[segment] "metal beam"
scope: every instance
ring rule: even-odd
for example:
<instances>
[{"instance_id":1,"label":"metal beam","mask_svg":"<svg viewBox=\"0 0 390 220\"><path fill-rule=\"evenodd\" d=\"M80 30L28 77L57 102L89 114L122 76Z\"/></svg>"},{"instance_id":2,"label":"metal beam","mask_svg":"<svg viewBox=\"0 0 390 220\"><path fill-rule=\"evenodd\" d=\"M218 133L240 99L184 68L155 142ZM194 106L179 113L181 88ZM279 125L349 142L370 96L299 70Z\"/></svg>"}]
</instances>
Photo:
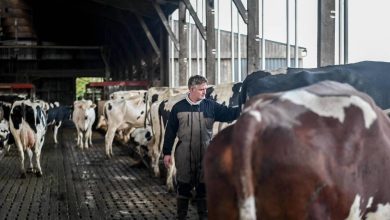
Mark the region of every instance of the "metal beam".
<instances>
[{"instance_id":1,"label":"metal beam","mask_svg":"<svg viewBox=\"0 0 390 220\"><path fill-rule=\"evenodd\" d=\"M157 3L153 3L153 5L158 15L161 20L161 21L168 33L171 39L174 43L175 47L179 52L180 49L179 42L175 36L174 32L172 30L169 25L168 21L165 16L161 8Z\"/></svg>"},{"instance_id":2,"label":"metal beam","mask_svg":"<svg viewBox=\"0 0 390 220\"><path fill-rule=\"evenodd\" d=\"M259 31L259 4L258 0L248 0L248 28L247 33L248 31L247 40L247 58L248 62L247 67L247 73L248 75L260 69L260 65L259 63L260 59L259 42L260 39L258 31ZM262 45L263 47L266 45Z\"/></svg>"},{"instance_id":3,"label":"metal beam","mask_svg":"<svg viewBox=\"0 0 390 220\"><path fill-rule=\"evenodd\" d=\"M195 23L203 39L205 40L207 39L206 34L206 30L203 25L201 21L199 19L189 0L183 0L186 6L189 11L190 14L194 20Z\"/></svg>"},{"instance_id":4,"label":"metal beam","mask_svg":"<svg viewBox=\"0 0 390 220\"><path fill-rule=\"evenodd\" d=\"M215 59L216 55L215 42L215 30L214 26L215 20L214 16L215 12L214 7L214 0L206 0L206 14L207 32L206 51L206 76L210 84L215 84L216 80L215 79Z\"/></svg>"},{"instance_id":5,"label":"metal beam","mask_svg":"<svg viewBox=\"0 0 390 220\"><path fill-rule=\"evenodd\" d=\"M179 40L180 44L179 57L179 72L178 70L179 76L179 86L182 86L187 84L187 63L188 58L187 41L187 37L188 37L187 33L186 12L186 8L184 3L180 1L179 6L179 22L178 20L179 26Z\"/></svg>"},{"instance_id":6,"label":"metal beam","mask_svg":"<svg viewBox=\"0 0 390 220\"><path fill-rule=\"evenodd\" d=\"M105 80L108 81L110 79L111 75L111 71L109 63L110 51L108 48L102 48L101 51L101 56L105 66L104 73Z\"/></svg>"},{"instance_id":7,"label":"metal beam","mask_svg":"<svg viewBox=\"0 0 390 220\"><path fill-rule=\"evenodd\" d=\"M247 25L248 23L248 12L245 8L241 1L242 0L233 0L233 1L237 8L239 13L241 16L243 20Z\"/></svg>"},{"instance_id":8,"label":"metal beam","mask_svg":"<svg viewBox=\"0 0 390 220\"><path fill-rule=\"evenodd\" d=\"M152 35L143 18L138 15L136 15L137 19L139 20L140 24L144 31L153 49L159 58L160 56L160 50Z\"/></svg>"},{"instance_id":9,"label":"metal beam","mask_svg":"<svg viewBox=\"0 0 390 220\"><path fill-rule=\"evenodd\" d=\"M333 65L335 61L335 0L318 0L318 28L317 51L317 65L318 67L330 65Z\"/></svg>"},{"instance_id":10,"label":"metal beam","mask_svg":"<svg viewBox=\"0 0 390 220\"><path fill-rule=\"evenodd\" d=\"M78 77L105 77L105 69L101 68L97 68L99 69L68 69L60 70L56 69L38 70L32 70L26 71L22 73L8 72L10 73L1 73L1 77L7 76L6 77L10 76L15 77L19 75L25 74L32 77L44 77L57 78Z\"/></svg>"},{"instance_id":11,"label":"metal beam","mask_svg":"<svg viewBox=\"0 0 390 220\"><path fill-rule=\"evenodd\" d=\"M75 50L99 50L103 47L101 46L61 46L37 45L8 45L10 46L1 45L0 48L13 49L25 49L23 48L32 49L58 49Z\"/></svg>"},{"instance_id":12,"label":"metal beam","mask_svg":"<svg viewBox=\"0 0 390 220\"><path fill-rule=\"evenodd\" d=\"M348 34L349 30L348 25L348 0L344 0L344 64L348 64L349 62L349 57L348 51L349 53L348 38Z\"/></svg>"},{"instance_id":13,"label":"metal beam","mask_svg":"<svg viewBox=\"0 0 390 220\"><path fill-rule=\"evenodd\" d=\"M143 16L148 17L152 17L149 10L148 9L148 5L152 4L148 1L133 1L113 0L88 0L91 2L99 3L99 4L111 7L116 9L128 11L134 14L142 15ZM141 2L143 5L140 7Z\"/></svg>"}]
</instances>

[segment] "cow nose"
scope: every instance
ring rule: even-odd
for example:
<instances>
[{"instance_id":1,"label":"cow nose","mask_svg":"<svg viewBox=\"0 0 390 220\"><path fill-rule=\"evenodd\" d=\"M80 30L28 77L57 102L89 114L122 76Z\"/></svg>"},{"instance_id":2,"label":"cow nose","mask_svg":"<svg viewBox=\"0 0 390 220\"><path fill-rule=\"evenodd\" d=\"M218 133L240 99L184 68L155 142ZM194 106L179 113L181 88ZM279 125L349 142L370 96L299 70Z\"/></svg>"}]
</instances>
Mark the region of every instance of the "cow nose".
<instances>
[{"instance_id":1,"label":"cow nose","mask_svg":"<svg viewBox=\"0 0 390 220\"><path fill-rule=\"evenodd\" d=\"M145 138L148 140L146 141L150 141L152 137L150 132L148 131L145 135Z\"/></svg>"}]
</instances>

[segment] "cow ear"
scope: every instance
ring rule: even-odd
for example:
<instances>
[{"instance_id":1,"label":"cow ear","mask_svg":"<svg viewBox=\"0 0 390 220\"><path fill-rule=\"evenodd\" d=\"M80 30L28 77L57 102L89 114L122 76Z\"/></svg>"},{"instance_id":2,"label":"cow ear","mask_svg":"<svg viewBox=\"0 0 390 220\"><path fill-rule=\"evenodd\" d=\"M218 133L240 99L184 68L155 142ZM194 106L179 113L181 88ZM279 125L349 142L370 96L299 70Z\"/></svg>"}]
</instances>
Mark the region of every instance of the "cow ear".
<instances>
[{"instance_id":1,"label":"cow ear","mask_svg":"<svg viewBox=\"0 0 390 220\"><path fill-rule=\"evenodd\" d=\"M91 104L90 106L91 108L95 108L96 106L96 104Z\"/></svg>"}]
</instances>

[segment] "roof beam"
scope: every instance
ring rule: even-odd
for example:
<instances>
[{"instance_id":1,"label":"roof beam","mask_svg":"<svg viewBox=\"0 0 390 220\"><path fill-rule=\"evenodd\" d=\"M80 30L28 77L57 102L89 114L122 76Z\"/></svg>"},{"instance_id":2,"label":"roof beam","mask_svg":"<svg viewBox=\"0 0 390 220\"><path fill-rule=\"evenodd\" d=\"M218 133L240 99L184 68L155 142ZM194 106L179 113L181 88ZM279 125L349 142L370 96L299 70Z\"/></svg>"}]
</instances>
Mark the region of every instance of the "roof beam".
<instances>
[{"instance_id":1,"label":"roof beam","mask_svg":"<svg viewBox=\"0 0 390 220\"><path fill-rule=\"evenodd\" d=\"M152 17L149 10L146 10L148 8L150 8L146 6L149 5L148 1L137 1L137 5L142 4L146 5L143 7L137 7L134 3L134 1L113 0L112 0L88 0L90 1L104 5L112 7L118 9L128 11L132 13L142 15L146 17ZM145 11L141 9L145 7Z\"/></svg>"},{"instance_id":2,"label":"roof beam","mask_svg":"<svg viewBox=\"0 0 390 220\"><path fill-rule=\"evenodd\" d=\"M168 21L165 16L161 8L157 3L153 3L153 5L157 13L163 24L169 35L171 39L174 43L175 47L179 52L180 50L179 41L177 39L170 26L169 25Z\"/></svg>"},{"instance_id":3,"label":"roof beam","mask_svg":"<svg viewBox=\"0 0 390 220\"><path fill-rule=\"evenodd\" d=\"M241 16L243 20L247 25L248 23L248 13L243 4L241 1L242 0L233 0L233 1L237 8L239 13Z\"/></svg>"},{"instance_id":4,"label":"roof beam","mask_svg":"<svg viewBox=\"0 0 390 220\"><path fill-rule=\"evenodd\" d=\"M186 7L189 11L190 14L194 20L199 32L204 40L206 40L207 39L206 35L206 31L202 23L199 19L196 12L195 11L192 6L190 1L188 0L183 0L184 4L185 2Z\"/></svg>"},{"instance_id":5,"label":"roof beam","mask_svg":"<svg viewBox=\"0 0 390 220\"><path fill-rule=\"evenodd\" d=\"M146 24L144 20L141 16L137 15L136 16L138 20L139 20L140 24L144 31L153 49L157 55L159 58L160 56L160 50L149 29Z\"/></svg>"}]
</instances>

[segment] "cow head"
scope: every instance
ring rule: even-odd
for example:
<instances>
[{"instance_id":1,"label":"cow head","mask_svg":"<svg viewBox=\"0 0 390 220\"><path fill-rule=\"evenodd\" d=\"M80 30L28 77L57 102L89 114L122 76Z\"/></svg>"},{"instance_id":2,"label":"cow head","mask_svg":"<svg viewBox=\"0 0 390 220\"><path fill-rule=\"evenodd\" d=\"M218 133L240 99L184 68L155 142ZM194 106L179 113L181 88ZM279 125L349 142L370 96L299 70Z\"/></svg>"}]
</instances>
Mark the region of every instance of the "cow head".
<instances>
[{"instance_id":1,"label":"cow head","mask_svg":"<svg viewBox=\"0 0 390 220\"><path fill-rule=\"evenodd\" d=\"M135 140L134 141L137 145L144 146L148 146L152 139L152 134L151 127L149 126L145 128L137 128L131 133L131 137Z\"/></svg>"},{"instance_id":2,"label":"cow head","mask_svg":"<svg viewBox=\"0 0 390 220\"><path fill-rule=\"evenodd\" d=\"M3 149L7 143L9 138L10 132L8 121L4 119L3 118L0 122L0 150L4 150Z\"/></svg>"}]
</instances>

